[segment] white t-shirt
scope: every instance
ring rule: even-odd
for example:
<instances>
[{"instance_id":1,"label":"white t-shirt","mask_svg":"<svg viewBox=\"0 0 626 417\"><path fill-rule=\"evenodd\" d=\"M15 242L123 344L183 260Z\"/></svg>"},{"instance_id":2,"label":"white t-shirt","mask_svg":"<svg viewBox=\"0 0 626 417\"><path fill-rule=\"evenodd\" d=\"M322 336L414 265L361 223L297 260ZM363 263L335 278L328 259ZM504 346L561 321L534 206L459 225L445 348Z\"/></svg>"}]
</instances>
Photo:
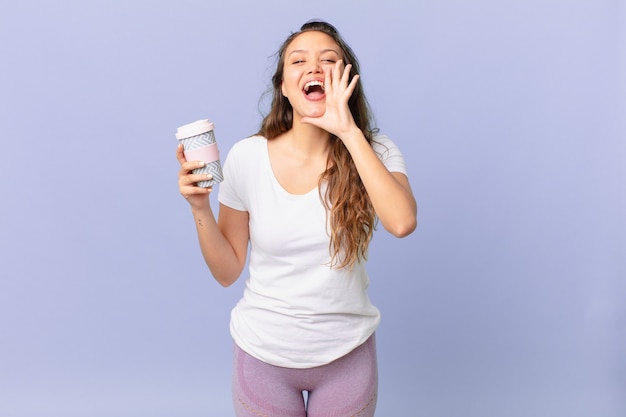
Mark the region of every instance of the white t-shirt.
<instances>
[{"instance_id":1,"label":"white t-shirt","mask_svg":"<svg viewBox=\"0 0 626 417\"><path fill-rule=\"evenodd\" d=\"M266 139L258 135L237 142L230 151L224 163L224 180L219 187L219 202L234 209L249 212L250 250L249 273L242 298L232 311L230 328L233 339L240 348L256 358L273 365L291 368L308 368L326 364L348 353L368 339L380 323L380 314L367 295L369 279L363 262L356 263L352 270L331 268L326 213L317 188L306 194L298 195L290 194L280 185L271 168ZM389 171L406 173L404 158L396 146L386 136L375 136L374 148Z\"/></svg>"}]
</instances>

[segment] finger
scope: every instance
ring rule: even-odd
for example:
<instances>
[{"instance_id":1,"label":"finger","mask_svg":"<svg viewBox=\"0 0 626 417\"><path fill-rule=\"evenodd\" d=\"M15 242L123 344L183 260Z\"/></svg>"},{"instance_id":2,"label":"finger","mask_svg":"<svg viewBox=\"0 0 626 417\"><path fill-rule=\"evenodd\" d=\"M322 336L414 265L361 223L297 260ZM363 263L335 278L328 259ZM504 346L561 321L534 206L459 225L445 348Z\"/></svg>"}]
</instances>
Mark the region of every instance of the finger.
<instances>
[{"instance_id":1,"label":"finger","mask_svg":"<svg viewBox=\"0 0 626 417\"><path fill-rule=\"evenodd\" d=\"M195 184L195 183L190 184L186 184L182 183L183 184L179 184L179 186L181 194L185 195L206 194L212 190L212 186L208 187L200 187L196 185ZM201 179L204 180L206 179Z\"/></svg>"},{"instance_id":2,"label":"finger","mask_svg":"<svg viewBox=\"0 0 626 417\"><path fill-rule=\"evenodd\" d=\"M195 169L201 168L205 166L205 163L202 161L187 161L189 162L184 162L181 164L181 168L180 172L186 174L194 170Z\"/></svg>"},{"instance_id":3,"label":"finger","mask_svg":"<svg viewBox=\"0 0 626 417\"><path fill-rule=\"evenodd\" d=\"M188 186L192 186L195 188L204 188L202 187L198 187L194 185L198 183L204 181L209 181L213 179L212 174L187 174L189 175L184 175L179 178L179 185L182 187Z\"/></svg>"},{"instance_id":4,"label":"finger","mask_svg":"<svg viewBox=\"0 0 626 417\"><path fill-rule=\"evenodd\" d=\"M178 161L181 165L185 162L186 162L186 159L184 155L184 148L182 144L183 143L179 143L177 147L176 154Z\"/></svg>"},{"instance_id":5,"label":"finger","mask_svg":"<svg viewBox=\"0 0 626 417\"><path fill-rule=\"evenodd\" d=\"M333 86L338 87L342 86L341 85L342 77L342 72L343 60L339 59L335 64L332 74L333 76L332 78Z\"/></svg>"},{"instance_id":6,"label":"finger","mask_svg":"<svg viewBox=\"0 0 626 417\"><path fill-rule=\"evenodd\" d=\"M324 78L324 90L326 95L327 95L331 94L332 90L332 76L333 72L332 68L327 71L325 71Z\"/></svg>"},{"instance_id":7,"label":"finger","mask_svg":"<svg viewBox=\"0 0 626 417\"><path fill-rule=\"evenodd\" d=\"M181 187L180 191L181 195L183 195L184 198L188 199L194 196L203 195L207 195L211 193L212 189L212 187L204 188L194 186L190 186L188 187Z\"/></svg>"},{"instance_id":8,"label":"finger","mask_svg":"<svg viewBox=\"0 0 626 417\"><path fill-rule=\"evenodd\" d=\"M360 79L359 74L355 74L353 78L350 82L346 89L347 96L350 97L354 91L358 83L359 77Z\"/></svg>"},{"instance_id":9,"label":"finger","mask_svg":"<svg viewBox=\"0 0 626 417\"><path fill-rule=\"evenodd\" d=\"M342 76L341 82L343 86L348 86L349 76L350 78L350 73L352 66L353 65L350 64L346 65L343 71Z\"/></svg>"}]
</instances>

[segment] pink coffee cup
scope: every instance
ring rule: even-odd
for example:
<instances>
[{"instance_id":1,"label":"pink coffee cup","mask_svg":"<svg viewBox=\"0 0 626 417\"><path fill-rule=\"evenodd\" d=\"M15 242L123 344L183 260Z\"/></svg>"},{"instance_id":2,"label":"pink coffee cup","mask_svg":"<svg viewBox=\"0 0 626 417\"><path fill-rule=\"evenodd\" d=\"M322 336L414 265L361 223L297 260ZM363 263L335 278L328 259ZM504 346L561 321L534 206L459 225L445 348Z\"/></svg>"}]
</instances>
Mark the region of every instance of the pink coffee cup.
<instances>
[{"instance_id":1,"label":"pink coffee cup","mask_svg":"<svg viewBox=\"0 0 626 417\"><path fill-rule=\"evenodd\" d=\"M192 171L195 174L210 174L214 177L210 180L201 181L196 184L200 187L210 187L224 180L223 176L219 153L214 133L214 124L205 118L192 123L179 127L176 133L176 137L183 145L185 158L189 161L203 161L205 165Z\"/></svg>"}]
</instances>

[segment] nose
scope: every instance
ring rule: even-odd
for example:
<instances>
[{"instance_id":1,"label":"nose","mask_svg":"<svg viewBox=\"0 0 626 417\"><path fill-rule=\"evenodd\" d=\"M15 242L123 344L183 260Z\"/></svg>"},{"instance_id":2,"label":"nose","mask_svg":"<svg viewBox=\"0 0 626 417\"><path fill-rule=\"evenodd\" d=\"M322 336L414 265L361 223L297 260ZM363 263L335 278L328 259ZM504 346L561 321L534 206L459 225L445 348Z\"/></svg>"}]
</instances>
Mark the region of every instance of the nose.
<instances>
[{"instance_id":1,"label":"nose","mask_svg":"<svg viewBox=\"0 0 626 417\"><path fill-rule=\"evenodd\" d=\"M319 62L317 61L313 61L309 67L307 73L319 73L323 72L322 68Z\"/></svg>"}]
</instances>

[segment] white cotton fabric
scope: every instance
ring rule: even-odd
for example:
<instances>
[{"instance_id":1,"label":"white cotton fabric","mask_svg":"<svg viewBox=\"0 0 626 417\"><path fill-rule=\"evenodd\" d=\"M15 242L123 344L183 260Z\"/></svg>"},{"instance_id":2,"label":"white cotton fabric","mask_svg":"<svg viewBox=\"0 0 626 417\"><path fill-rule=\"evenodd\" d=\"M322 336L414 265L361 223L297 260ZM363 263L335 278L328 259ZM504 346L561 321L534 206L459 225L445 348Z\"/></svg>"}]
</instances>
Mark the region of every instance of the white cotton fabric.
<instances>
[{"instance_id":1,"label":"white cotton fabric","mask_svg":"<svg viewBox=\"0 0 626 417\"><path fill-rule=\"evenodd\" d=\"M224 163L224 180L219 187L218 201L231 208L249 213L250 243L249 273L242 298L231 312L230 332L235 342L241 349L260 360L273 365L292 368L308 368L326 364L345 355L364 342L373 334L380 321L380 311L371 303L367 293L369 279L363 262L356 263L352 270L331 268L326 213L317 188L303 195L291 195L280 184L273 174L269 158L266 138L254 136L237 142L230 151ZM406 174L404 159L397 147L385 136L377 135L373 146L388 170Z\"/></svg>"}]
</instances>

